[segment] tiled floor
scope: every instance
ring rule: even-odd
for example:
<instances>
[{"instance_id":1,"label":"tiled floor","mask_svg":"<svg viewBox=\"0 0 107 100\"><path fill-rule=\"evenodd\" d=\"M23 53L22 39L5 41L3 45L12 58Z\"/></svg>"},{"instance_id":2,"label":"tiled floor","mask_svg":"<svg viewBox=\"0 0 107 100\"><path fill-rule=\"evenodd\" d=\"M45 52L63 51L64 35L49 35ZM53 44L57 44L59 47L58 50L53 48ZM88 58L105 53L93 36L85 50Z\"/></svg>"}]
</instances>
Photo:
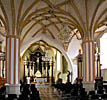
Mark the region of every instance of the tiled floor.
<instances>
[{"instance_id":1,"label":"tiled floor","mask_svg":"<svg viewBox=\"0 0 107 100\"><path fill-rule=\"evenodd\" d=\"M59 95L57 90L53 87L49 86L42 86L44 87L40 87L36 88L39 90L41 100L62 100L60 95Z\"/></svg>"}]
</instances>

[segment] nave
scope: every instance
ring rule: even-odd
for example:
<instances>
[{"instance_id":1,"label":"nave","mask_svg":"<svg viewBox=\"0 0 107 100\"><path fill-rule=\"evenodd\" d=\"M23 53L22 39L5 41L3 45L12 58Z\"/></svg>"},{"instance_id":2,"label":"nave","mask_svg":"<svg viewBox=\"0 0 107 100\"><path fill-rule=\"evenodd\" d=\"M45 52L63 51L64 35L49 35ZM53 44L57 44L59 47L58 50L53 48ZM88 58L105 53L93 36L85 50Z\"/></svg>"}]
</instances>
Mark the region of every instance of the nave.
<instances>
[{"instance_id":1,"label":"nave","mask_svg":"<svg viewBox=\"0 0 107 100\"><path fill-rule=\"evenodd\" d=\"M6 94L6 87L5 86L1 88L0 89L0 100L62 100L63 98L63 96L62 98L60 94L59 94L57 89L55 89L55 87L50 86L46 85L38 86L37 89L35 84L30 84L32 85L28 84L22 84L21 87L21 94L19 96L14 94L10 94L6 95L5 92Z\"/></svg>"},{"instance_id":2,"label":"nave","mask_svg":"<svg viewBox=\"0 0 107 100\"><path fill-rule=\"evenodd\" d=\"M64 98L62 97L61 97L57 90L58 89L53 88L55 87L49 86L42 86L44 87L39 87L37 88L40 94L40 96L41 100L62 100Z\"/></svg>"},{"instance_id":3,"label":"nave","mask_svg":"<svg viewBox=\"0 0 107 100\"><path fill-rule=\"evenodd\" d=\"M6 92L6 88L5 86L0 88L0 100L107 100L107 85L104 85L104 83L107 83L107 82L103 81L102 77L101 79L96 79L95 82L94 86L94 90L88 91L87 93L86 88L83 87L83 84L81 80L76 80L78 81L74 84L69 83L71 82L67 83L57 83L50 86L51 85L39 84L41 85L33 84L29 84L21 83L20 90L21 95L20 93L20 95L12 94L8 94L7 96Z\"/></svg>"},{"instance_id":4,"label":"nave","mask_svg":"<svg viewBox=\"0 0 107 100\"><path fill-rule=\"evenodd\" d=\"M107 100L107 86L103 86L103 81L107 82L107 46L103 44L107 44L107 0L0 0L0 100L42 100L40 99L46 100L50 99L61 100ZM52 86L36 88L34 84L39 84L52 85ZM82 84L75 84L76 79L82 80ZM22 80L23 84L20 83Z\"/></svg>"}]
</instances>

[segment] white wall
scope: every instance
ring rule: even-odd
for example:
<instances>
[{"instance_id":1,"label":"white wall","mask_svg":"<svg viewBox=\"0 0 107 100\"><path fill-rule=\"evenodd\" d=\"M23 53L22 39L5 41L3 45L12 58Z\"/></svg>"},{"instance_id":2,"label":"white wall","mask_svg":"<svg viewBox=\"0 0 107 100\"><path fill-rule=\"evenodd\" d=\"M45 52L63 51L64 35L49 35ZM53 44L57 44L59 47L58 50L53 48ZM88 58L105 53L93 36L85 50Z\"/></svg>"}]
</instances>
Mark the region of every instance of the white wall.
<instances>
[{"instance_id":1,"label":"white wall","mask_svg":"<svg viewBox=\"0 0 107 100\"><path fill-rule=\"evenodd\" d=\"M107 68L107 34L104 34L100 40L100 61L102 65L101 69L103 69Z\"/></svg>"},{"instance_id":2,"label":"white wall","mask_svg":"<svg viewBox=\"0 0 107 100\"><path fill-rule=\"evenodd\" d=\"M76 37L74 37L69 45L68 52L68 56L69 54L71 61L72 59L72 64L73 68L72 66L73 70L73 74L72 81L73 83L74 81L77 76L77 68L76 57L79 53L79 49L81 49L81 45L82 41L81 40L77 40Z\"/></svg>"},{"instance_id":3,"label":"white wall","mask_svg":"<svg viewBox=\"0 0 107 100\"><path fill-rule=\"evenodd\" d=\"M102 76L104 81L107 81L107 69L102 69L101 72L101 76Z\"/></svg>"}]
</instances>

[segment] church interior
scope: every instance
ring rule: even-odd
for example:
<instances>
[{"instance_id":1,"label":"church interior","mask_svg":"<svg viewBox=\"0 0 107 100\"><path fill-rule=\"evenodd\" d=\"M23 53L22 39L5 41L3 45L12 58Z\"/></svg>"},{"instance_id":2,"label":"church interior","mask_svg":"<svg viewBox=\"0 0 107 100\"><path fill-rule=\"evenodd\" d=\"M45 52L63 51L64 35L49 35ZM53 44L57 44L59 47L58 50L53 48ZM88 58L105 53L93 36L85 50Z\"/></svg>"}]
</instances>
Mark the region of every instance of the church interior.
<instances>
[{"instance_id":1,"label":"church interior","mask_svg":"<svg viewBox=\"0 0 107 100\"><path fill-rule=\"evenodd\" d=\"M107 0L0 0L0 100L107 100L107 45L106 47L107 39Z\"/></svg>"}]
</instances>

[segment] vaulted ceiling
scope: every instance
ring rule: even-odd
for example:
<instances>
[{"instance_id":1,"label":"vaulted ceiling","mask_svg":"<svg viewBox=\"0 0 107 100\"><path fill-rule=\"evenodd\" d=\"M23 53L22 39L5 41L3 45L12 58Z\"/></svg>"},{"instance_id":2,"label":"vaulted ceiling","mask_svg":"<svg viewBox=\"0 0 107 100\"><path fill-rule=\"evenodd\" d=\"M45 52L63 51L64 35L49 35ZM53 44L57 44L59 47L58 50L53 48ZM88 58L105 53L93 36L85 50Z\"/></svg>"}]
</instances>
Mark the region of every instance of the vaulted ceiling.
<instances>
[{"instance_id":1,"label":"vaulted ceiling","mask_svg":"<svg viewBox=\"0 0 107 100\"><path fill-rule=\"evenodd\" d=\"M11 35L15 35L21 38L21 44L22 44L30 39L31 39L39 35L43 34L50 38L63 44L63 40L69 39L67 38L70 37L69 41L67 42L71 42L72 39L75 35L78 40L82 40L87 33L89 35L91 39L96 39L101 36L101 35L107 31L107 0L0 0L0 34L2 34L4 36ZM62 31L65 27L66 25L69 32L67 32L71 35L67 35L67 37L64 36Z\"/></svg>"}]
</instances>

